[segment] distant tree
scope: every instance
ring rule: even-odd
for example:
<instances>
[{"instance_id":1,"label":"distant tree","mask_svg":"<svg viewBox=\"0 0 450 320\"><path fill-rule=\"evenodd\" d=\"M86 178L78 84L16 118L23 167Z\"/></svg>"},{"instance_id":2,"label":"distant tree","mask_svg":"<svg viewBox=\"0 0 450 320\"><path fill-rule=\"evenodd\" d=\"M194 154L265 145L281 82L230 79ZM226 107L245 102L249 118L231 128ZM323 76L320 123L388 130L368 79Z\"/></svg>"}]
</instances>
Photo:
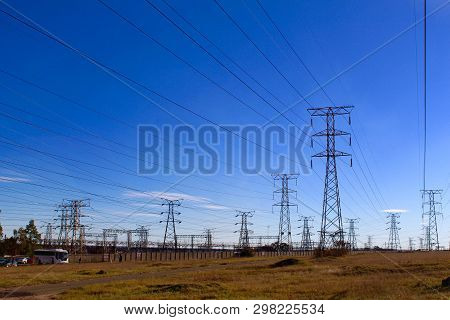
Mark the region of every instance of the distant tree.
<instances>
[{"instance_id":1,"label":"distant tree","mask_svg":"<svg viewBox=\"0 0 450 320\"><path fill-rule=\"evenodd\" d=\"M41 235L37 229L34 220L30 220L28 224L24 228L22 227L17 230L13 230L13 235L0 241L0 255L31 255L35 249L40 248L40 243Z\"/></svg>"},{"instance_id":2,"label":"distant tree","mask_svg":"<svg viewBox=\"0 0 450 320\"><path fill-rule=\"evenodd\" d=\"M0 222L0 242L3 238L3 228Z\"/></svg>"},{"instance_id":3,"label":"distant tree","mask_svg":"<svg viewBox=\"0 0 450 320\"><path fill-rule=\"evenodd\" d=\"M19 250L20 254L31 255L35 249L37 249L40 245L41 235L38 230L35 224L34 220L30 220L28 224L25 228L21 228L18 230L18 234Z\"/></svg>"}]
</instances>

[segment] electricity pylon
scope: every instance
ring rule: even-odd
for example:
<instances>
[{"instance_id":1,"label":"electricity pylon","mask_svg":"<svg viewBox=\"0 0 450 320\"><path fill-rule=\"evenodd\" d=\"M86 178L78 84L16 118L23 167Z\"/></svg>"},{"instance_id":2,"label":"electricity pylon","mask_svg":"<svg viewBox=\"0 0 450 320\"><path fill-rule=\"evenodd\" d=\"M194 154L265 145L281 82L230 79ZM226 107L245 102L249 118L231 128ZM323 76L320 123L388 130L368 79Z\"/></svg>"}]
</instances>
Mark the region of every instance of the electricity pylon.
<instances>
[{"instance_id":1,"label":"electricity pylon","mask_svg":"<svg viewBox=\"0 0 450 320\"><path fill-rule=\"evenodd\" d=\"M409 246L409 251L414 251L415 247L414 239L411 237L409 237L409 241L408 244L409 242L408 248Z\"/></svg>"},{"instance_id":2,"label":"electricity pylon","mask_svg":"<svg viewBox=\"0 0 450 320\"><path fill-rule=\"evenodd\" d=\"M69 247L69 243L70 221L70 217L69 210L64 206L59 204L58 209L54 210L61 213L58 217L60 221L58 239L58 245L64 249L68 249Z\"/></svg>"},{"instance_id":3,"label":"electricity pylon","mask_svg":"<svg viewBox=\"0 0 450 320\"><path fill-rule=\"evenodd\" d=\"M248 222L248 218L253 216L254 211L241 211L237 210L237 212L236 217L240 217L241 219L240 223L236 223L236 225L240 224L238 248L242 249L251 247L250 246L249 239L249 234L252 232L248 229L248 225L252 225L252 223Z\"/></svg>"},{"instance_id":4,"label":"electricity pylon","mask_svg":"<svg viewBox=\"0 0 450 320\"><path fill-rule=\"evenodd\" d=\"M389 230L389 239L387 245L387 249L392 250L401 250L400 240L399 239L398 230L401 230L398 227L399 221L398 223L397 218L399 218L399 213L397 212L391 212L387 217L389 221L386 223L390 226L385 230Z\"/></svg>"},{"instance_id":5,"label":"electricity pylon","mask_svg":"<svg viewBox=\"0 0 450 320\"><path fill-rule=\"evenodd\" d=\"M164 199L161 200L165 201L161 206L168 206L168 211L160 213L163 214L167 214L165 221L160 221L160 223L165 222L166 226L165 227L165 231L163 243L163 248L172 248L177 249L177 238L175 224L182 221L175 219L175 215L179 215L181 213L174 210L174 207L177 206L177 207L181 205L181 200L171 200L162 198Z\"/></svg>"},{"instance_id":6,"label":"electricity pylon","mask_svg":"<svg viewBox=\"0 0 450 320\"><path fill-rule=\"evenodd\" d=\"M425 240L421 237L417 238L419 239L419 250L423 250L424 248L424 244L423 246L424 241L422 240Z\"/></svg>"},{"instance_id":7,"label":"electricity pylon","mask_svg":"<svg viewBox=\"0 0 450 320\"><path fill-rule=\"evenodd\" d=\"M81 209L86 207L90 207L90 199L85 199L83 200L64 200L60 206L59 204L59 210L61 211L60 220L61 218L60 231L60 235L58 240L62 242L64 246L70 248L71 253L76 254L85 253L86 248L85 245L85 226L81 222L81 218L86 216L81 213Z\"/></svg>"},{"instance_id":8,"label":"electricity pylon","mask_svg":"<svg viewBox=\"0 0 450 320\"><path fill-rule=\"evenodd\" d=\"M370 250L371 249L372 249L373 236L372 235L368 235L368 239L366 244L366 248Z\"/></svg>"},{"instance_id":9,"label":"electricity pylon","mask_svg":"<svg viewBox=\"0 0 450 320\"><path fill-rule=\"evenodd\" d=\"M281 188L274 191L274 193L280 193L281 197L280 202L274 204L273 206L277 206L280 207L279 233L278 236L278 250L291 250L292 246L292 240L290 218L290 207L293 206L297 207L297 205L290 203L289 196L290 193L296 193L296 191L289 188L289 180L295 180L297 183L298 174L273 174L274 182L281 179Z\"/></svg>"},{"instance_id":10,"label":"electricity pylon","mask_svg":"<svg viewBox=\"0 0 450 320\"><path fill-rule=\"evenodd\" d=\"M53 242L53 227L51 223L47 223L46 227L46 231L44 239L44 245L48 246L52 246Z\"/></svg>"},{"instance_id":11,"label":"electricity pylon","mask_svg":"<svg viewBox=\"0 0 450 320\"><path fill-rule=\"evenodd\" d=\"M442 204L436 201L436 195L441 195L443 190L433 189L428 190L421 190L422 194L423 202L422 206L423 212L422 218L427 219L425 222L425 250L431 251L432 250L439 250L439 240L436 216L442 213L437 212L436 207Z\"/></svg>"},{"instance_id":12,"label":"electricity pylon","mask_svg":"<svg viewBox=\"0 0 450 320\"><path fill-rule=\"evenodd\" d=\"M348 231L348 238L347 240L348 246L350 250L354 250L357 249L357 238L356 230L358 229L355 225L359 220L359 218L350 218L345 221L349 224Z\"/></svg>"},{"instance_id":13,"label":"electricity pylon","mask_svg":"<svg viewBox=\"0 0 450 320\"><path fill-rule=\"evenodd\" d=\"M301 225L302 231L302 236L300 245L300 249L303 250L311 250L315 247L311 239L311 229L314 227L309 223L313 221L313 217L301 216L299 221L302 222L302 227Z\"/></svg>"},{"instance_id":14,"label":"electricity pylon","mask_svg":"<svg viewBox=\"0 0 450 320\"><path fill-rule=\"evenodd\" d=\"M209 250L211 250L213 245L212 242L212 229L205 229L205 248Z\"/></svg>"},{"instance_id":15,"label":"electricity pylon","mask_svg":"<svg viewBox=\"0 0 450 320\"><path fill-rule=\"evenodd\" d=\"M327 128L314 134L311 139L311 145L313 145L313 137L326 137L326 150L313 155L313 158L326 158L326 170L322 216L319 246L322 249L328 247L342 247L345 245L342 219L340 202L339 187L336 163L336 158L341 157L351 157L350 154L336 150L336 136L349 136L349 142L351 145L351 138L349 133L336 129L336 117L341 116L348 115L348 122L350 125L350 114L353 106L340 106L336 107L308 108L311 116L311 126L313 117L318 117L325 118Z\"/></svg>"}]
</instances>

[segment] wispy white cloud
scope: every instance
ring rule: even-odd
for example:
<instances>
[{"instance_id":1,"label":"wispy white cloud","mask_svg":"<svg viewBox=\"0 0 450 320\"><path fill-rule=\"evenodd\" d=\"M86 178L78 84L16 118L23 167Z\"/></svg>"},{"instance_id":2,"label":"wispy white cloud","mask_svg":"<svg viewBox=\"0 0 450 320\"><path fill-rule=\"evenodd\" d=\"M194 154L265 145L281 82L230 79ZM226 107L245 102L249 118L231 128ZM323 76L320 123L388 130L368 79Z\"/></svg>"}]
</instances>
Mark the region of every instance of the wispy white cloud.
<instances>
[{"instance_id":1,"label":"wispy white cloud","mask_svg":"<svg viewBox=\"0 0 450 320\"><path fill-rule=\"evenodd\" d=\"M409 211L405 209L386 209L381 212L390 213L404 213Z\"/></svg>"},{"instance_id":2,"label":"wispy white cloud","mask_svg":"<svg viewBox=\"0 0 450 320\"><path fill-rule=\"evenodd\" d=\"M211 200L205 197L196 196L184 193L176 193L156 191L140 192L132 191L128 191L123 195L130 198L153 199L158 200L156 199L165 198L171 200L184 199L182 200L189 201L199 203L206 203Z\"/></svg>"},{"instance_id":3,"label":"wispy white cloud","mask_svg":"<svg viewBox=\"0 0 450 320\"><path fill-rule=\"evenodd\" d=\"M159 200L163 198L170 200L181 200L189 202L194 203L197 207L211 210L230 210L230 208L222 205L212 203L211 199L205 197L193 195L185 193L164 192L158 191L139 192L133 191L128 191L124 193L124 197L138 199Z\"/></svg>"},{"instance_id":4,"label":"wispy white cloud","mask_svg":"<svg viewBox=\"0 0 450 320\"><path fill-rule=\"evenodd\" d=\"M217 210L230 210L230 208L225 206L212 204L208 204L201 206L206 209Z\"/></svg>"},{"instance_id":5,"label":"wispy white cloud","mask_svg":"<svg viewBox=\"0 0 450 320\"><path fill-rule=\"evenodd\" d=\"M0 177L0 182L10 183L15 182L29 182L30 180L26 178L17 177L1 176Z\"/></svg>"}]
</instances>

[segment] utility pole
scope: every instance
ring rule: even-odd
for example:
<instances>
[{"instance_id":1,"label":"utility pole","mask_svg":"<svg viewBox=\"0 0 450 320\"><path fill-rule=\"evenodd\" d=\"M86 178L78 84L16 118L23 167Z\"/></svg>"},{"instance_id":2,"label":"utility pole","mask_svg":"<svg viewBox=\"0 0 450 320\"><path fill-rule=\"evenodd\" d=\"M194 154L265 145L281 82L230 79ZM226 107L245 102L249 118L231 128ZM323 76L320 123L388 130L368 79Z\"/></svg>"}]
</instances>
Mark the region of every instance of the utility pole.
<instances>
[{"instance_id":1,"label":"utility pole","mask_svg":"<svg viewBox=\"0 0 450 320\"><path fill-rule=\"evenodd\" d=\"M175 215L179 215L181 213L174 210L174 207L179 207L181 204L181 200L171 200L162 198L164 199L161 200L165 201L161 206L168 206L168 211L160 213L163 214L167 214L165 221L159 221L166 224L163 244L164 249L168 248L172 248L177 249L177 238L175 224L182 221L175 219Z\"/></svg>"},{"instance_id":2,"label":"utility pole","mask_svg":"<svg viewBox=\"0 0 450 320\"><path fill-rule=\"evenodd\" d=\"M351 146L351 138L349 133L336 129L336 117L348 115L348 123L351 124L350 115L353 106L340 106L336 107L308 108L311 116L311 127L313 117L318 117L325 118L327 128L314 134L311 139L311 146L313 146L313 137L326 137L326 150L313 155L313 158L326 158L326 169L322 217L319 246L322 249L329 247L342 247L345 245L341 210L340 202L339 187L336 163L336 158L341 157L351 157L350 154L336 150L336 136L349 136L349 143Z\"/></svg>"},{"instance_id":3,"label":"utility pole","mask_svg":"<svg viewBox=\"0 0 450 320\"><path fill-rule=\"evenodd\" d=\"M434 250L439 250L439 240L437 222L436 216L443 213L437 212L436 207L442 204L436 201L436 196L441 195L443 191L438 189L429 189L427 190L421 190L423 202L422 206L423 212L422 218L426 219L425 224L425 250L429 251Z\"/></svg>"},{"instance_id":4,"label":"utility pole","mask_svg":"<svg viewBox=\"0 0 450 320\"><path fill-rule=\"evenodd\" d=\"M243 249L249 248L250 246L249 239L249 235L252 231L248 229L248 225L252 225L252 223L248 222L248 218L253 216L254 211L241 211L237 210L237 212L236 217L240 217L240 223L236 223L236 225L240 224L238 248Z\"/></svg>"},{"instance_id":5,"label":"utility pole","mask_svg":"<svg viewBox=\"0 0 450 320\"><path fill-rule=\"evenodd\" d=\"M314 245L311 239L311 229L314 227L309 223L314 220L313 217L301 216L299 221L302 222L302 227L301 225L302 231L302 235L300 247L301 250L309 251L314 249Z\"/></svg>"},{"instance_id":6,"label":"utility pole","mask_svg":"<svg viewBox=\"0 0 450 320\"><path fill-rule=\"evenodd\" d=\"M385 230L389 230L389 239L387 245L387 249L392 250L401 250L400 240L399 239L398 230L401 230L398 227L399 221L398 223L397 218L399 218L399 213L397 212L390 212L388 216L387 215L388 220L387 224L390 226Z\"/></svg>"},{"instance_id":7,"label":"utility pole","mask_svg":"<svg viewBox=\"0 0 450 320\"><path fill-rule=\"evenodd\" d=\"M409 243L408 241L409 245L408 245L409 247L409 251L414 251L415 247L414 239L411 237L409 237Z\"/></svg>"},{"instance_id":8,"label":"utility pole","mask_svg":"<svg viewBox=\"0 0 450 320\"><path fill-rule=\"evenodd\" d=\"M290 207L293 206L297 207L297 205L290 203L289 198L289 193L296 193L296 191L289 188L289 180L295 180L297 183L298 174L273 174L272 176L274 179L274 185L277 180L281 180L281 188L274 191L274 194L277 193L281 194L280 202L274 204L275 207L280 207L279 233L278 236L278 249L288 251L292 249L292 240L290 218Z\"/></svg>"},{"instance_id":9,"label":"utility pole","mask_svg":"<svg viewBox=\"0 0 450 320\"><path fill-rule=\"evenodd\" d=\"M357 249L357 238L356 230L359 228L355 227L355 223L358 223L359 219L360 218L350 218L345 221L349 224L348 231L348 241L347 239L349 249L353 251L353 250Z\"/></svg>"}]
</instances>

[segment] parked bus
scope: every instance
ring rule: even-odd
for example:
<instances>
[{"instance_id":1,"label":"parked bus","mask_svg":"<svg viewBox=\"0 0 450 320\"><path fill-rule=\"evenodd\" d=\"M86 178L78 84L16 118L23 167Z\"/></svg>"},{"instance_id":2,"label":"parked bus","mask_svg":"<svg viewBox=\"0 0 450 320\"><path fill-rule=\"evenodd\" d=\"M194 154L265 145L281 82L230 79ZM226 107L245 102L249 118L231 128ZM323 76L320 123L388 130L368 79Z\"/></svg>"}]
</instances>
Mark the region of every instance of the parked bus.
<instances>
[{"instance_id":1,"label":"parked bus","mask_svg":"<svg viewBox=\"0 0 450 320\"><path fill-rule=\"evenodd\" d=\"M69 255L67 250L59 249L39 249L34 251L34 263L39 264L58 264L69 263Z\"/></svg>"}]
</instances>

